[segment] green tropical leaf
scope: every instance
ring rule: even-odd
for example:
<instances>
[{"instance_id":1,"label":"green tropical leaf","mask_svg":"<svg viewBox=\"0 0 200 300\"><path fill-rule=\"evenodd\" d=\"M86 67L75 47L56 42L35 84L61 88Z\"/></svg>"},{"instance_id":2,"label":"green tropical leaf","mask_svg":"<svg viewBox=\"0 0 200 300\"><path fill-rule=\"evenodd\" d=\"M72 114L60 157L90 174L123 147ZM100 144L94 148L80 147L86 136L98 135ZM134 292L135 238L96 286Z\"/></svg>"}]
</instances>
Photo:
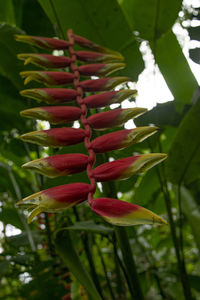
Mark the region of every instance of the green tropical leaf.
<instances>
[{"instance_id":1,"label":"green tropical leaf","mask_svg":"<svg viewBox=\"0 0 200 300\"><path fill-rule=\"evenodd\" d=\"M181 48L175 35L171 30L158 39L156 42L156 46L151 42L151 47L154 54L156 62L165 80L175 99L176 106L179 110L183 109L184 105L192 103L192 98L196 89L198 88L198 84L193 74L183 53Z\"/></svg>"},{"instance_id":2,"label":"green tropical leaf","mask_svg":"<svg viewBox=\"0 0 200 300\"><path fill-rule=\"evenodd\" d=\"M77 222L72 226L65 227L65 229L72 230L84 231L92 233L96 233L105 234L105 235L113 233L115 231L112 228L106 227L102 225L98 225L96 224L92 221L84 221L82 222Z\"/></svg>"},{"instance_id":3,"label":"green tropical leaf","mask_svg":"<svg viewBox=\"0 0 200 300\"><path fill-rule=\"evenodd\" d=\"M199 156L200 150L199 120L200 110L200 98L196 103L189 111L185 116L179 126L176 134L170 149L168 159L166 160L167 176L170 181L174 183L179 183L181 182L190 183L199 178L200 176L199 172L200 162Z\"/></svg>"},{"instance_id":4,"label":"green tropical leaf","mask_svg":"<svg viewBox=\"0 0 200 300\"><path fill-rule=\"evenodd\" d=\"M69 233L68 230L62 230L62 229L58 231L56 235L55 242L56 249L58 253L61 257L66 265L70 270L76 278L83 286L91 297L96 300L101 300L101 298L98 293L90 276L83 265L79 257L79 256L74 247Z\"/></svg>"},{"instance_id":5,"label":"green tropical leaf","mask_svg":"<svg viewBox=\"0 0 200 300\"><path fill-rule=\"evenodd\" d=\"M158 38L169 30L173 25L176 19L181 8L182 0L175 0L177 1L171 0L166 1L164 0L152 0L148 1L144 0L118 0L124 10L129 22L133 29L139 32L141 38L152 41Z\"/></svg>"},{"instance_id":6,"label":"green tropical leaf","mask_svg":"<svg viewBox=\"0 0 200 300\"><path fill-rule=\"evenodd\" d=\"M15 25L15 17L13 5L13 1L11 0L7 0L5 1L0 1L0 23L3 22L7 23L11 25Z\"/></svg>"},{"instance_id":7,"label":"green tropical leaf","mask_svg":"<svg viewBox=\"0 0 200 300\"><path fill-rule=\"evenodd\" d=\"M89 39L102 45L121 52L124 55L127 66L120 74L126 74L126 76L130 76L132 80L136 80L138 76L144 67L141 54L138 47L139 45L133 36L132 31L119 5L116 0L108 0L110 1L98 0L95 1L91 0L84 1L80 0L54 0L52 7L51 2L43 0L38 0L41 5L53 24L58 23L57 18L59 21L60 27L59 27L62 37L66 37L66 31L70 28L72 28L76 34L81 35Z\"/></svg>"},{"instance_id":8,"label":"green tropical leaf","mask_svg":"<svg viewBox=\"0 0 200 300\"><path fill-rule=\"evenodd\" d=\"M200 237L199 233L200 215L200 208L195 201L195 200L189 190L182 186L181 189L181 194L182 208L183 212L187 219L189 224L190 224L194 238L200 254Z\"/></svg>"}]
</instances>

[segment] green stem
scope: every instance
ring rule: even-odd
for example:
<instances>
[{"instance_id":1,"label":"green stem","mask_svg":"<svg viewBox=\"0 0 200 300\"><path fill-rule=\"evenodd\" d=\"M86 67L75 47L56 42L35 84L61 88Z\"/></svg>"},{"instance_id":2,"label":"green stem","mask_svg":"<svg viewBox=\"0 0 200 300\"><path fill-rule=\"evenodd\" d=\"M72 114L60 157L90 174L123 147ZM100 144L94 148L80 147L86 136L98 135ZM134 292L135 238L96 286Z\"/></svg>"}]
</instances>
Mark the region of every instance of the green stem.
<instances>
[{"instance_id":1,"label":"green stem","mask_svg":"<svg viewBox=\"0 0 200 300\"><path fill-rule=\"evenodd\" d=\"M179 242L176 233L176 229L172 214L172 208L170 196L168 191L166 181L164 184L163 182L158 168L157 167L157 172L161 187L163 193L169 221L171 234L172 234L172 238L175 250L177 260L178 264L179 270L182 286L184 292L184 296L186 300L190 300L192 299L191 294L189 283L187 277L185 265L185 262L181 259L180 252Z\"/></svg>"},{"instance_id":2,"label":"green stem","mask_svg":"<svg viewBox=\"0 0 200 300\"><path fill-rule=\"evenodd\" d=\"M117 251L116 241L116 237L114 235L113 247L116 260L120 267L123 273L126 280L127 285L130 293L132 297L133 294L132 289L127 273L123 263L120 258Z\"/></svg>"},{"instance_id":3,"label":"green stem","mask_svg":"<svg viewBox=\"0 0 200 300\"><path fill-rule=\"evenodd\" d=\"M119 263L118 256L114 248L114 260L115 270L116 278L116 282L117 286L116 284L117 293L118 297L116 298L121 299L122 299L123 295L124 297L125 291L125 286L124 282L122 278L121 271ZM113 240L112 244L114 245L115 243Z\"/></svg>"},{"instance_id":4,"label":"green stem","mask_svg":"<svg viewBox=\"0 0 200 300\"><path fill-rule=\"evenodd\" d=\"M30 246L32 250L32 251L36 251L36 249L33 237L29 227L27 223L23 213L21 213L17 208L17 214L18 214L21 221L24 227L27 234L28 239ZM23 199L22 198L21 191L19 186L16 180L11 168L6 165L4 166L7 168L10 179L12 183L13 187L15 191L16 197L19 200Z\"/></svg>"},{"instance_id":5,"label":"green stem","mask_svg":"<svg viewBox=\"0 0 200 300\"><path fill-rule=\"evenodd\" d=\"M98 291L102 298L103 299L104 299L103 295L99 281L95 266L93 259L93 257L89 244L88 238L88 234L86 233L82 236L82 240L84 247L84 248L88 261L90 268L90 272L92 276L94 283ZM75 215L76 219L79 223L80 220L80 217L76 208L77 207L73 207L73 211Z\"/></svg>"},{"instance_id":6,"label":"green stem","mask_svg":"<svg viewBox=\"0 0 200 300\"><path fill-rule=\"evenodd\" d=\"M108 276L108 274L105 262L103 256L99 247L97 243L96 245L97 249L99 257L100 257L101 262L104 272L107 283L108 288L111 296L112 300L115 300L116 299L114 294L110 280Z\"/></svg>"},{"instance_id":7,"label":"green stem","mask_svg":"<svg viewBox=\"0 0 200 300\"><path fill-rule=\"evenodd\" d=\"M102 299L104 299L103 295L99 281L94 262L92 256L93 258L92 253L89 244L88 239L88 235L86 234L84 234L83 238L83 242L87 258L89 263L90 269L91 274L95 285L98 291L101 296Z\"/></svg>"},{"instance_id":8,"label":"green stem","mask_svg":"<svg viewBox=\"0 0 200 300\"><path fill-rule=\"evenodd\" d=\"M181 193L180 189L181 185L182 184L178 184L177 195L178 200L179 216L179 237L180 251L181 259L184 260L184 250L183 239L182 226L183 228L182 217L183 217L182 210Z\"/></svg>"},{"instance_id":9,"label":"green stem","mask_svg":"<svg viewBox=\"0 0 200 300\"><path fill-rule=\"evenodd\" d=\"M131 293L133 297L133 299L139 300L143 300L144 298L142 290L140 284L138 276L136 269L136 265L132 254L132 250L129 241L127 232L125 228L121 227L115 227L115 232L117 239L119 245L121 249L124 262L126 269L127 275L132 288Z\"/></svg>"},{"instance_id":10,"label":"green stem","mask_svg":"<svg viewBox=\"0 0 200 300\"><path fill-rule=\"evenodd\" d=\"M49 252L50 252L51 257L55 257L56 255L54 249L53 243L52 242L51 233L49 221L48 213L45 213L45 221L46 233L48 241Z\"/></svg>"}]
</instances>

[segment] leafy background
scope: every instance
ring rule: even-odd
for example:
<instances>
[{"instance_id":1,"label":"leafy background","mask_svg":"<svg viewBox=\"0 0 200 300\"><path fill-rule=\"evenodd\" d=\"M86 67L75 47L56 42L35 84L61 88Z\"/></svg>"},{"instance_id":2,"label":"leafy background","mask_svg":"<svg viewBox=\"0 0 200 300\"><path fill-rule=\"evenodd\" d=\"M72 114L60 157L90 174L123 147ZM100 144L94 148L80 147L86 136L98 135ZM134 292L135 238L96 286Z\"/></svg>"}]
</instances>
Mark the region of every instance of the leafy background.
<instances>
[{"instance_id":1,"label":"leafy background","mask_svg":"<svg viewBox=\"0 0 200 300\"><path fill-rule=\"evenodd\" d=\"M200 147L199 124L200 106L198 84L190 68L172 28L176 21L182 26L185 20L189 20L187 29L191 40L200 41L200 26L192 27L192 20L200 20L200 10L182 7L182 0L117 0L72 0L9 0L5 1L1 0L0 5L0 155L0 218L2 231L0 237L1 241L0 256L0 299L71 299L98 299L97 290L102 290L104 299L133 299L124 270L124 258L116 241L116 230L91 213L86 204L57 215L43 214L29 227L26 222L26 214L15 207L16 201L40 189L65 183L87 181L86 173L81 173L76 176L52 180L24 171L20 168L23 163L45 154L52 154L52 150L38 147L20 142L18 135L43 125L20 117L19 112L26 108L36 106L36 102L20 97L19 92L23 87L23 83L19 76L19 72L27 68L15 57L19 53L25 53L37 51L31 47L17 42L12 38L14 34L22 34L65 37L66 30L72 28L76 33L107 47L120 51L125 56L126 68L119 73L131 77L132 81L137 81L145 66L140 49L141 42L146 41L150 47L155 61L174 97L174 101L157 105L136 121L137 126L154 124L160 128L159 133L146 141L121 151L110 152L106 158L98 156L97 161L111 157L116 159L133 155L133 153L162 152L168 153L169 157L163 165L152 169L143 176L131 178L125 181L112 183L112 188L104 184L103 193L112 195L114 189L121 199L141 205L156 212L168 220L169 225L161 228L149 226L128 227L127 231L142 291L145 299L200 299L200 265L199 261L200 249L200 237L199 233L200 219L200 171ZM191 59L196 63L200 63L200 47L195 47L189 50ZM57 150L57 154L61 153L84 152L83 148L76 146ZM188 294L182 289L181 273L186 273L185 284L192 292ZM178 244L178 255L184 267L177 263L177 242ZM61 227L65 229L54 235Z\"/></svg>"}]
</instances>

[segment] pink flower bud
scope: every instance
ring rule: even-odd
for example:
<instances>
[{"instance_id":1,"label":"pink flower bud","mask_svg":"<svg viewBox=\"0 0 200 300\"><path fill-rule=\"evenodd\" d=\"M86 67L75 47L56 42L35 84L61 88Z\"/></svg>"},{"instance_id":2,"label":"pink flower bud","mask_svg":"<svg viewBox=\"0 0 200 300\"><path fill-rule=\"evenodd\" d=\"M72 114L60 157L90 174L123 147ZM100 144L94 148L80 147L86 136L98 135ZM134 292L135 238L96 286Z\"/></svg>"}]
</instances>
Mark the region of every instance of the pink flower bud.
<instances>
[{"instance_id":1,"label":"pink flower bud","mask_svg":"<svg viewBox=\"0 0 200 300\"><path fill-rule=\"evenodd\" d=\"M53 178L66 175L77 173L84 171L87 167L88 161L88 157L87 155L74 153L75 154L64 154L47 157L34 160L27 163L22 166L25 169L32 170L36 172L47 176Z\"/></svg>"},{"instance_id":2,"label":"pink flower bud","mask_svg":"<svg viewBox=\"0 0 200 300\"><path fill-rule=\"evenodd\" d=\"M17 205L22 205L33 209L28 219L29 224L35 216L42 212L54 212L71 207L86 200L91 188L89 184L81 183L73 183L71 184L67 184L47 189L36 193L25 198L17 203Z\"/></svg>"},{"instance_id":3,"label":"pink flower bud","mask_svg":"<svg viewBox=\"0 0 200 300\"><path fill-rule=\"evenodd\" d=\"M74 89L56 88L39 88L35 89L29 89L21 91L20 93L22 96L34 99L40 102L41 101L43 101L49 104L55 104L59 103L70 102L76 99L77 95L78 95L77 91L73 90Z\"/></svg>"},{"instance_id":4,"label":"pink flower bud","mask_svg":"<svg viewBox=\"0 0 200 300\"><path fill-rule=\"evenodd\" d=\"M83 37L77 35L73 35L75 42L79 45L86 48L94 50L105 53L109 53L113 54L119 58L119 60L123 60L124 59L122 55L118 52L101 46Z\"/></svg>"},{"instance_id":5,"label":"pink flower bud","mask_svg":"<svg viewBox=\"0 0 200 300\"><path fill-rule=\"evenodd\" d=\"M75 53L78 60L86 62L97 63L113 62L120 61L123 59L113 54L105 54L97 52L80 51L76 51Z\"/></svg>"},{"instance_id":6,"label":"pink flower bud","mask_svg":"<svg viewBox=\"0 0 200 300\"><path fill-rule=\"evenodd\" d=\"M113 89L113 88L122 83L130 81L130 78L126 77L107 77L109 78L104 78L93 80L89 80L81 81L80 83L80 87L85 91L91 92L100 91L104 91Z\"/></svg>"},{"instance_id":7,"label":"pink flower bud","mask_svg":"<svg viewBox=\"0 0 200 300\"><path fill-rule=\"evenodd\" d=\"M142 224L149 224L162 225L167 224L165 220L149 210L137 205L119 200L110 198L98 198L93 200L90 204L91 210L100 216L108 222L115 225L122 226L126 226Z\"/></svg>"},{"instance_id":8,"label":"pink flower bud","mask_svg":"<svg viewBox=\"0 0 200 300\"><path fill-rule=\"evenodd\" d=\"M154 166L167 158L167 155L162 153L152 153L150 154L146 154L129 157L110 162L105 163L101 165L94 169L93 174L97 182L101 182L113 180L125 179L135 174L142 173L148 170Z\"/></svg>"},{"instance_id":9,"label":"pink flower bud","mask_svg":"<svg viewBox=\"0 0 200 300\"><path fill-rule=\"evenodd\" d=\"M93 95L89 96L84 98L84 102L87 106L89 108L97 108L102 107L115 103L120 103L124 100L133 95L136 94L137 91L136 90L132 90L126 89L128 90L111 91Z\"/></svg>"},{"instance_id":10,"label":"pink flower bud","mask_svg":"<svg viewBox=\"0 0 200 300\"><path fill-rule=\"evenodd\" d=\"M30 118L34 118L36 119L49 121L52 124L59 124L68 122L72 122L79 119L81 115L81 109L77 107L69 106L49 106L45 107L37 107L21 111L20 114L23 116Z\"/></svg>"},{"instance_id":11,"label":"pink flower bud","mask_svg":"<svg viewBox=\"0 0 200 300\"><path fill-rule=\"evenodd\" d=\"M14 36L16 41L24 42L38 47L49 49L54 49L61 50L68 49L70 43L64 40L61 40L53 38L49 38L36 36L20 35L16 35Z\"/></svg>"},{"instance_id":12,"label":"pink flower bud","mask_svg":"<svg viewBox=\"0 0 200 300\"><path fill-rule=\"evenodd\" d=\"M38 82L41 82L47 85L60 85L72 83L74 78L74 75L70 73L65 72L61 72L43 71L25 71L20 73L21 77L26 79L25 80L24 83L25 85L31 81L34 80Z\"/></svg>"},{"instance_id":13,"label":"pink flower bud","mask_svg":"<svg viewBox=\"0 0 200 300\"><path fill-rule=\"evenodd\" d=\"M19 54L17 55L18 59L25 60L24 64L26 65L29 63L30 63L41 66L47 68L64 68L70 65L71 61L71 59L65 56L55 56L47 54L41 54L29 53L27 54Z\"/></svg>"},{"instance_id":14,"label":"pink flower bud","mask_svg":"<svg viewBox=\"0 0 200 300\"><path fill-rule=\"evenodd\" d=\"M159 128L151 126L153 127L147 126L149 127L138 127L133 129L127 130L122 130L114 132L104 135L98 137L91 142L90 147L97 153L102 153L114 150L121 149L122 149L131 145L131 144L135 144L141 142L156 132Z\"/></svg>"},{"instance_id":15,"label":"pink flower bud","mask_svg":"<svg viewBox=\"0 0 200 300\"><path fill-rule=\"evenodd\" d=\"M78 67L78 70L81 75L88 76L106 76L112 73L125 67L125 64L121 63L110 63L106 64L96 64L82 65Z\"/></svg>"},{"instance_id":16,"label":"pink flower bud","mask_svg":"<svg viewBox=\"0 0 200 300\"><path fill-rule=\"evenodd\" d=\"M72 145L80 143L84 140L85 136L85 132L83 129L79 129L71 128L65 127L67 128L55 128L47 130L35 131L23 134L23 135L19 137L24 141L33 143L38 144L44 146L52 146L56 147L61 146L65 146Z\"/></svg>"},{"instance_id":17,"label":"pink flower bud","mask_svg":"<svg viewBox=\"0 0 200 300\"><path fill-rule=\"evenodd\" d=\"M147 109L143 108L139 108L137 107L135 108L121 109L121 108L104 112L100 113L90 116L87 120L88 124L95 129L104 129L116 126L120 126L122 125L130 119L135 118L146 112Z\"/></svg>"}]
</instances>

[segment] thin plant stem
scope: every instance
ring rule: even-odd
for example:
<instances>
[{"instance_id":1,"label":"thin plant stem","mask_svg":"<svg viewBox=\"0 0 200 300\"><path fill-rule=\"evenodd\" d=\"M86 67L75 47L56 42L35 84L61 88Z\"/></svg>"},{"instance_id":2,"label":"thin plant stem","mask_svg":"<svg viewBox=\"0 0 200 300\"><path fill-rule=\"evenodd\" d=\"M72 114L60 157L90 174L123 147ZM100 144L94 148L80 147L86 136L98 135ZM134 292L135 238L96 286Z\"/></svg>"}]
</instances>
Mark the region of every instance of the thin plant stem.
<instances>
[{"instance_id":1,"label":"thin plant stem","mask_svg":"<svg viewBox=\"0 0 200 300\"><path fill-rule=\"evenodd\" d=\"M172 235L172 239L174 246L176 256L181 280L182 287L184 294L185 299L187 300L191 300L192 298L191 292L185 265L184 256L182 260L182 258L180 254L180 242L178 238L177 239L176 228L172 213L172 209L171 198L168 190L167 181L164 164L162 164L162 177L159 167L156 167L156 171L160 184L162 193L163 193L165 203L167 211L169 221L170 229ZM158 143L159 151L162 152L162 146L160 140L160 136L158 139ZM150 142L148 141L151 151L153 151L153 148Z\"/></svg>"},{"instance_id":2,"label":"thin plant stem","mask_svg":"<svg viewBox=\"0 0 200 300\"><path fill-rule=\"evenodd\" d=\"M182 223L182 213L181 196L180 189L181 183L184 177L184 175L183 175L179 182L178 187L178 197L179 217L179 239L178 239L176 234L176 230L172 214L172 209L170 208L172 223L174 230L174 239L176 239L177 249L178 254L177 259L178 261L181 278L185 299L189 300L193 298L192 297L190 285L188 278L185 261L183 245ZM170 195L168 189L166 174L165 170L165 166L163 163L162 165L163 181L167 197L166 199L169 203L171 207L171 200ZM159 149L162 153L162 146L160 141L160 137L159 135L158 142Z\"/></svg>"},{"instance_id":3,"label":"thin plant stem","mask_svg":"<svg viewBox=\"0 0 200 300\"><path fill-rule=\"evenodd\" d=\"M84 248L87 258L90 267L90 271L95 285L98 291L102 298L103 299L104 299L100 284L96 270L95 265L93 259L93 258L89 244L88 238L88 234L86 233L85 232L83 236L82 234L82 240L84 247ZM76 208L77 207L73 207L73 211L75 215L76 219L76 221L80 222L80 217L78 212Z\"/></svg>"},{"instance_id":4,"label":"thin plant stem","mask_svg":"<svg viewBox=\"0 0 200 300\"><path fill-rule=\"evenodd\" d=\"M95 266L93 259L92 253L88 242L88 234L84 234L83 238L82 238L86 255L88 260L92 277L96 287L102 299L104 299L103 295L99 281Z\"/></svg>"},{"instance_id":5,"label":"thin plant stem","mask_svg":"<svg viewBox=\"0 0 200 300\"><path fill-rule=\"evenodd\" d=\"M179 237L180 251L181 259L184 260L185 260L184 257L184 252L183 235L183 226L182 217L183 217L182 213L182 209L181 194L181 189L180 191L181 186L182 185L178 184L177 195L178 200L179 216Z\"/></svg>"},{"instance_id":6,"label":"thin plant stem","mask_svg":"<svg viewBox=\"0 0 200 300\"><path fill-rule=\"evenodd\" d=\"M18 214L21 221L24 226L25 230L26 231L29 243L32 250L32 251L36 251L36 248L34 240L30 229L29 226L26 221L23 213L21 213L17 208L17 214ZM19 200L23 199L22 198L21 191L19 186L13 173L11 168L7 166L6 167L11 181L14 189L15 190L16 198Z\"/></svg>"},{"instance_id":7,"label":"thin plant stem","mask_svg":"<svg viewBox=\"0 0 200 300\"><path fill-rule=\"evenodd\" d=\"M136 266L129 241L127 232L125 228L121 227L116 227L115 230L117 240L122 252L124 263L126 267L127 276L128 276L130 283L132 287L132 294L134 298L132 299L140 300L144 299L143 293L140 284L138 276L136 269Z\"/></svg>"},{"instance_id":8,"label":"thin plant stem","mask_svg":"<svg viewBox=\"0 0 200 300\"><path fill-rule=\"evenodd\" d=\"M45 213L45 221L46 233L48 241L49 250L51 257L55 257L56 256L54 248L52 241L51 235L51 231L49 222L49 218L48 213Z\"/></svg>"},{"instance_id":9,"label":"thin plant stem","mask_svg":"<svg viewBox=\"0 0 200 300\"><path fill-rule=\"evenodd\" d=\"M113 242L113 247L115 256L120 267L123 273L126 280L127 285L129 289L130 294L133 298L134 297L132 287L129 280L126 270L126 269L118 254L117 250L116 241L116 236Z\"/></svg>"},{"instance_id":10,"label":"thin plant stem","mask_svg":"<svg viewBox=\"0 0 200 300\"><path fill-rule=\"evenodd\" d=\"M116 255L115 250L114 252L114 262L115 266L116 282L117 286L116 287L118 297L116 298L121 299L123 298L120 298L124 295L125 291L123 278L122 277L120 265L119 265L117 256ZM112 243L113 245L113 242Z\"/></svg>"},{"instance_id":11,"label":"thin plant stem","mask_svg":"<svg viewBox=\"0 0 200 300\"><path fill-rule=\"evenodd\" d=\"M96 242L96 245L99 257L100 257L101 262L104 272L107 283L108 288L111 296L112 300L115 300L116 299L114 294L110 280L108 274L105 262L100 248Z\"/></svg>"}]
</instances>

